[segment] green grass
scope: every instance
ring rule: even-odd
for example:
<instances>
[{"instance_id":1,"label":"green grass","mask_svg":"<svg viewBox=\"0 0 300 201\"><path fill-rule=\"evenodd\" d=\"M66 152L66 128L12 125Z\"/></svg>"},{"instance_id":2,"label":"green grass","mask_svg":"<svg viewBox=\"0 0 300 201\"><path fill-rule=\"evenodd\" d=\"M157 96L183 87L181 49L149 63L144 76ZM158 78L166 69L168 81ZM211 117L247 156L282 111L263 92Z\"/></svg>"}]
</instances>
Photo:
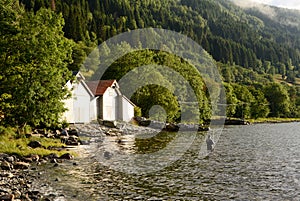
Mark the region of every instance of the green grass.
<instances>
[{"instance_id":1,"label":"green grass","mask_svg":"<svg viewBox=\"0 0 300 201\"><path fill-rule=\"evenodd\" d=\"M257 119L250 119L249 121L252 123L277 123L292 122L300 122L300 118L261 118Z\"/></svg>"},{"instance_id":2,"label":"green grass","mask_svg":"<svg viewBox=\"0 0 300 201\"><path fill-rule=\"evenodd\" d=\"M36 154L40 156L46 156L52 154L50 153L55 153L59 156L60 156L68 151L64 150L60 151L56 150L52 150L46 149L49 147L63 147L66 145L62 143L61 143L59 139L41 138L37 137L33 137L27 138L23 135L19 135L19 136L12 130L14 129L6 129L6 130L2 128L0 128L0 153L15 154L21 156L29 156L33 154ZM31 141L39 141L45 148L36 148L34 149L26 145Z\"/></svg>"}]
</instances>

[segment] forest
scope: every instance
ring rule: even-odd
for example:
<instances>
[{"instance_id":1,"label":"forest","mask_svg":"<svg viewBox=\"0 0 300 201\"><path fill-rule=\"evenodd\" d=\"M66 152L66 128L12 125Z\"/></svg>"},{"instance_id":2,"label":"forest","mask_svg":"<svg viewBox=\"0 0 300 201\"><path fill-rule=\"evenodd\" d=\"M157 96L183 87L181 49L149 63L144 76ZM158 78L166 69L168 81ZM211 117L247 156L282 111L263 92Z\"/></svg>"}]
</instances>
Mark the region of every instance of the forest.
<instances>
[{"instance_id":1,"label":"forest","mask_svg":"<svg viewBox=\"0 0 300 201\"><path fill-rule=\"evenodd\" d=\"M300 12L286 9L271 7L277 15L272 17L256 8L242 8L227 0L145 0L141 1L131 0L80 0L76 1L66 0L3 0L0 4L0 50L1 54L0 59L0 124L16 125L51 126L59 123L59 115L65 110L60 102L70 94L63 88L65 81L71 78L71 71L82 69L83 62L90 62L89 68L84 68L86 77L96 75L98 62L89 61L87 57L93 49L110 38L124 32L141 28L161 28L176 31L189 37L202 46L213 59L221 74L226 91L226 98L227 104L226 113L227 117L248 118L283 117L300 117L300 93L298 80L300 76ZM123 75L132 70L138 65L155 64L169 66L189 81L196 92L197 98L200 104L199 110L201 123L209 120L211 116L211 106L203 79L194 70L188 62L162 51L150 50L144 50L128 54L114 62L104 75L103 79L121 79ZM132 97L132 101L141 108L141 115L148 117L150 106L160 104L168 111L168 121L178 121L182 112L178 107L176 97L165 89L149 85L143 88ZM102 57L94 52L97 59ZM158 71L157 80L161 76Z\"/></svg>"}]
</instances>

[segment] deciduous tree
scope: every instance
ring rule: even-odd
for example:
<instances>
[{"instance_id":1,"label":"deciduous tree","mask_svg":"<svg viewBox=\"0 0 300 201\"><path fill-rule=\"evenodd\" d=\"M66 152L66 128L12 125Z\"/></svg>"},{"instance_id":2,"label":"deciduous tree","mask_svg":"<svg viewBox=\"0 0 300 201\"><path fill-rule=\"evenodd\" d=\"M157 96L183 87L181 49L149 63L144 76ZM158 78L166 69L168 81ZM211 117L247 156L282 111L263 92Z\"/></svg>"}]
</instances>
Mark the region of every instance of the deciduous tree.
<instances>
[{"instance_id":1,"label":"deciduous tree","mask_svg":"<svg viewBox=\"0 0 300 201\"><path fill-rule=\"evenodd\" d=\"M1 73L0 80L0 96L2 100L4 99L5 104L1 103L0 110L4 115L4 119L0 122L3 124L22 126L29 124L33 126L52 126L58 123L60 118L60 114L64 111L64 105L61 100L68 96L68 91L64 87L71 74L66 66L71 62L72 47L73 43L68 39L65 38L62 30L64 23L62 16L57 14L50 10L42 9L35 13L31 12L25 12L18 6L12 3L16 1L3 0L0 4L0 24L1 36L0 40L1 46L0 69Z\"/></svg>"}]
</instances>

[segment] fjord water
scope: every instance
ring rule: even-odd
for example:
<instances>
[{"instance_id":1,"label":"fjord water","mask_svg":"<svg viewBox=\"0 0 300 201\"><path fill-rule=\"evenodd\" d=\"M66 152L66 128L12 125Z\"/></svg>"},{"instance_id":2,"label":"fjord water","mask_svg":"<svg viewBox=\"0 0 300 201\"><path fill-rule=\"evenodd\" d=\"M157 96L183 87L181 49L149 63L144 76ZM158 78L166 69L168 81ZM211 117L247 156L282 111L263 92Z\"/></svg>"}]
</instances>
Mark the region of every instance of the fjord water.
<instances>
[{"instance_id":1,"label":"fjord water","mask_svg":"<svg viewBox=\"0 0 300 201\"><path fill-rule=\"evenodd\" d=\"M207 133L198 133L194 143L181 159L169 166L157 172L145 175L132 175L115 171L111 168L105 166L89 157L78 160L79 166L63 165L59 168L65 169L63 173L59 171L48 171L49 178L61 177L54 185L53 190L60 191L63 195L62 200L80 200L84 199L91 200L300 200L300 123L282 123L280 124L261 124L242 126L226 126L213 152L209 158L199 158L200 147ZM145 148L145 144L138 143L134 140L128 144L124 144L123 150L127 149L131 153L137 152L142 153L157 148L161 148L161 144L171 139L174 133L161 133L159 139L151 142L151 146ZM107 137L109 141L113 142L114 138Z\"/></svg>"}]
</instances>

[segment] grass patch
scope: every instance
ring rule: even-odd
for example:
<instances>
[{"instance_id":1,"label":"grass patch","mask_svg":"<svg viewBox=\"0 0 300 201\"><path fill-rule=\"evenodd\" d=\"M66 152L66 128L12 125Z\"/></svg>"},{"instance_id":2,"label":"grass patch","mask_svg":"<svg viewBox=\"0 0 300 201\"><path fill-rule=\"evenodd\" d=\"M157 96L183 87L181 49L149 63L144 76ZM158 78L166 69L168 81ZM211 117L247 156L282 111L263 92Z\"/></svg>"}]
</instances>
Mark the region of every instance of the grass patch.
<instances>
[{"instance_id":1,"label":"grass patch","mask_svg":"<svg viewBox=\"0 0 300 201\"><path fill-rule=\"evenodd\" d=\"M261 118L257 119L253 119L249 120L251 123L278 123L293 122L300 122L300 118Z\"/></svg>"},{"instance_id":2,"label":"grass patch","mask_svg":"<svg viewBox=\"0 0 300 201\"><path fill-rule=\"evenodd\" d=\"M60 156L68 152L69 151L64 150L60 151L56 150L50 150L46 148L52 147L63 147L66 145L62 143L61 143L59 139L55 139L35 137L26 138L24 135L17 135L12 128L8 128L4 129L3 127L0 127L0 153L15 154L15 155L24 156L29 156L33 154L36 154L40 156L46 156L52 154L50 153L55 153L59 156ZM45 148L36 148L34 149L28 146L29 141L39 141Z\"/></svg>"}]
</instances>

